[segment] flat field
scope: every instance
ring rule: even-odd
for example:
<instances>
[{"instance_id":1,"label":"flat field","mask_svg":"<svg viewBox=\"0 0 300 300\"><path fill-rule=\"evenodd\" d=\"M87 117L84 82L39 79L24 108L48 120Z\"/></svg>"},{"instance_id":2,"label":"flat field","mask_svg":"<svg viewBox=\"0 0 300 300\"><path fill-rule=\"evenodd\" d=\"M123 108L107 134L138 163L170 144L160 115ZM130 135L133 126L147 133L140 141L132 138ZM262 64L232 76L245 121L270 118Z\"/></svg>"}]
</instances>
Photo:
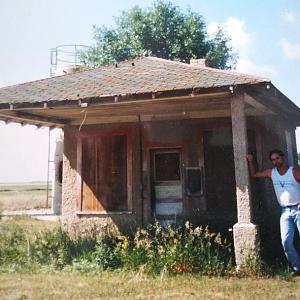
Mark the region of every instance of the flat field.
<instances>
[{"instance_id":1,"label":"flat field","mask_svg":"<svg viewBox=\"0 0 300 300\"><path fill-rule=\"evenodd\" d=\"M300 278L292 279L288 281L281 279L229 278L216 278L202 277L190 275L184 275L168 277L152 277L137 273L126 272L104 272L97 275L68 273L36 274L4 273L0 274L0 299L116 299L168 299L173 300L180 299L202 299L206 300L213 299L225 299L238 300L249 299L253 300L270 299L274 300L285 299L300 299Z\"/></svg>"},{"instance_id":2,"label":"flat field","mask_svg":"<svg viewBox=\"0 0 300 300\"><path fill-rule=\"evenodd\" d=\"M48 206L47 203L47 184L44 182L35 182L31 183L0 183L0 210L19 210L30 209L45 208L49 208L51 203L51 198L48 198ZM51 186L50 184L49 195L51 196Z\"/></svg>"}]
</instances>

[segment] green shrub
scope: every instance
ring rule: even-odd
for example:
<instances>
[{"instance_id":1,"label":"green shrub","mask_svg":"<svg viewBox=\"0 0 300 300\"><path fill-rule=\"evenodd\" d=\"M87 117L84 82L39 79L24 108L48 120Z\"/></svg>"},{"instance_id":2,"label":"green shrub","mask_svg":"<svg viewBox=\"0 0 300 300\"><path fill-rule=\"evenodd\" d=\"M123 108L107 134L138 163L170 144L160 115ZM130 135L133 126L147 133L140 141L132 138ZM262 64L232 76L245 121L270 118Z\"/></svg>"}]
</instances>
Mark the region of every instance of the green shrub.
<instances>
[{"instance_id":1,"label":"green shrub","mask_svg":"<svg viewBox=\"0 0 300 300\"><path fill-rule=\"evenodd\" d=\"M92 261L93 259L93 254L96 248L96 244L97 240L96 237L85 237L81 238L78 238L75 240L70 241L70 250L72 259L74 260L74 259L78 261L82 260L87 261Z\"/></svg>"},{"instance_id":2,"label":"green shrub","mask_svg":"<svg viewBox=\"0 0 300 300\"><path fill-rule=\"evenodd\" d=\"M265 263L261 258L253 254L254 255L249 255L243 264L239 267L238 274L239 277L266 277L273 276L277 273L280 274L284 274L285 272L288 268L279 268L274 274L274 267L272 268Z\"/></svg>"},{"instance_id":3,"label":"green shrub","mask_svg":"<svg viewBox=\"0 0 300 300\"><path fill-rule=\"evenodd\" d=\"M100 234L97 238L96 243L95 250L93 253L93 258L95 261L103 270L108 269L115 269L121 267L122 264L121 259L119 248L119 242L118 238L106 235L104 235Z\"/></svg>"},{"instance_id":4,"label":"green shrub","mask_svg":"<svg viewBox=\"0 0 300 300\"><path fill-rule=\"evenodd\" d=\"M97 272L108 269L117 269L122 267L135 270L142 269L149 273L156 274L163 272L174 273L195 273L207 275L223 275L232 268L232 257L231 246L217 234L210 233L207 228L193 227L187 222L184 226L175 228L169 227L163 228L157 223L150 225L145 229L138 229L133 237L121 236L117 237L100 234L96 237L82 238L71 240L66 233L59 228L29 235L19 226L0 227L0 268L15 270L33 268L62 269L83 272Z\"/></svg>"},{"instance_id":5,"label":"green shrub","mask_svg":"<svg viewBox=\"0 0 300 300\"><path fill-rule=\"evenodd\" d=\"M71 246L72 242L68 236L60 227L51 231L46 231L36 235L35 239L31 242L30 256L33 261L41 265L51 265L57 268L61 269L72 261L71 250Z\"/></svg>"},{"instance_id":6,"label":"green shrub","mask_svg":"<svg viewBox=\"0 0 300 300\"><path fill-rule=\"evenodd\" d=\"M166 228L162 228L158 223L148 226L146 230L142 229L138 229L133 239L123 238L120 247L121 256L125 267L136 269L145 264L145 269L152 273L159 273L164 270L173 273L181 273L192 272L209 275L222 275L226 273L226 270L231 269L232 265L232 260L231 247L226 241L222 241L219 234L210 233L207 228L198 227L194 228L188 222L182 227L174 228L170 227Z\"/></svg>"},{"instance_id":7,"label":"green shrub","mask_svg":"<svg viewBox=\"0 0 300 300\"><path fill-rule=\"evenodd\" d=\"M24 230L20 226L16 225L10 226L2 226L0 233L0 265L23 265L27 264L28 260L29 253L28 248L29 250L29 240Z\"/></svg>"}]
</instances>

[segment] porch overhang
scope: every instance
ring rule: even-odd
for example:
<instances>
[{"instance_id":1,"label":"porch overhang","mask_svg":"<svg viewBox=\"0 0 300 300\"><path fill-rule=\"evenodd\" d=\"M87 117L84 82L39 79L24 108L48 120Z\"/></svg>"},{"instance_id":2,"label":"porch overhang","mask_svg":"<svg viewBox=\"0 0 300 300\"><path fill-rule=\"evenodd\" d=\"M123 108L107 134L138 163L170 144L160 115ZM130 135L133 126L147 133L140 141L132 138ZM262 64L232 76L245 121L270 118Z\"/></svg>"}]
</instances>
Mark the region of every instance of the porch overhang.
<instances>
[{"instance_id":1,"label":"porch overhang","mask_svg":"<svg viewBox=\"0 0 300 300\"><path fill-rule=\"evenodd\" d=\"M78 99L59 101L43 101L32 103L21 103L0 104L0 120L7 122L17 122L23 124L29 124L38 126L57 127L87 125L103 123L117 123L146 121L205 118L231 118L231 113L230 102L232 95L237 90L242 90L244 94L246 116L251 116L274 115L281 114L299 123L300 109L282 94L273 85L259 84L261 85L226 86L206 89L200 88L166 91L159 91L148 93L124 95L112 95L93 98ZM289 105L283 105L282 101L286 103L286 99Z\"/></svg>"}]
</instances>

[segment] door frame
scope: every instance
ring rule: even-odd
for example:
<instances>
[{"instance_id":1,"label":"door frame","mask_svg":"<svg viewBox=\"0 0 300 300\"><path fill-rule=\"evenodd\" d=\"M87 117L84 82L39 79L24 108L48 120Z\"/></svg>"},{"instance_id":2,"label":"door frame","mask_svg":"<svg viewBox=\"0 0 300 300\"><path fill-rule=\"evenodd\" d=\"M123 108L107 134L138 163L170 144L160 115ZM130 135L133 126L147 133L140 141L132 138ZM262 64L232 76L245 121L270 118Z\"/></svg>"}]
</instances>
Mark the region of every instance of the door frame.
<instances>
[{"instance_id":1,"label":"door frame","mask_svg":"<svg viewBox=\"0 0 300 300\"><path fill-rule=\"evenodd\" d=\"M158 148L150 149L150 179L151 197L150 202L151 200L151 215L153 219L157 216L156 207L157 201L155 193L155 186L158 185L166 185L163 183L169 182L169 185L180 185L181 187L181 194L182 212L180 217L182 217L183 213L183 209L184 187L184 168L182 164L182 150L179 146L174 148ZM155 180L156 167L155 162L155 155L158 153L174 153L178 154L179 158L179 173L180 171L179 177L180 175L179 180L173 180L163 181Z\"/></svg>"},{"instance_id":2,"label":"door frame","mask_svg":"<svg viewBox=\"0 0 300 300\"><path fill-rule=\"evenodd\" d=\"M153 221L152 215L151 198L151 187L152 189L151 182L151 151L155 150L172 149L181 149L181 176L182 188L183 194L182 192L183 211L182 216L184 217L186 213L186 200L185 189L184 174L184 169L187 164L187 144L183 141L179 142L169 143L148 143L144 142L142 145L142 194L143 216L143 225L147 225Z\"/></svg>"}]
</instances>

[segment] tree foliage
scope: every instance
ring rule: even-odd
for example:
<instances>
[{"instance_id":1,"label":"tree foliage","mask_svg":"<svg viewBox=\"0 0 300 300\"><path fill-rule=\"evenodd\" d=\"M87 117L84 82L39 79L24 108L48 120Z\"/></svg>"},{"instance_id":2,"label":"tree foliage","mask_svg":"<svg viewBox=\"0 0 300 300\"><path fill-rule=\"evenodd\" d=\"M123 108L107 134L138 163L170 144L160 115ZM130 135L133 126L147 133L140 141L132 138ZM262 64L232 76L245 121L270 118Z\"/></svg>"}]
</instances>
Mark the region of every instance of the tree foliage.
<instances>
[{"instance_id":1,"label":"tree foliage","mask_svg":"<svg viewBox=\"0 0 300 300\"><path fill-rule=\"evenodd\" d=\"M204 58L208 66L224 69L234 68L235 56L228 44L229 40L220 27L214 37L209 39L207 34L206 27L203 17L199 14L191 11L183 12L181 9L170 2L160 1L155 1L149 9L143 9L137 6L128 11L123 12L120 17L116 18L116 28L98 27L94 27L94 37L96 41L95 45L89 48L82 56L84 63L91 66L96 66L120 61L139 56L149 55L166 59L182 61L188 63L191 59Z\"/></svg>"}]
</instances>

